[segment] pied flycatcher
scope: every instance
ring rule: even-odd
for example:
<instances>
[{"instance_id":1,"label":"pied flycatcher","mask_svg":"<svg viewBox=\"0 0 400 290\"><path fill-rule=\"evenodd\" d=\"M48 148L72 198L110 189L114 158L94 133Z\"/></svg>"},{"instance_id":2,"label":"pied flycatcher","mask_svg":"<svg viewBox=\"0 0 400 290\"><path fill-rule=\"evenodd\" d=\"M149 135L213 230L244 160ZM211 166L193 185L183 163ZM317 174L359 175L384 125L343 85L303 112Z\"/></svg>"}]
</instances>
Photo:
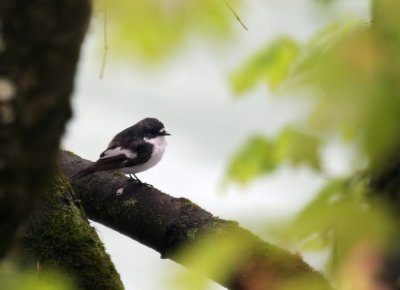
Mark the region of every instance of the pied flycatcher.
<instances>
[{"instance_id":1,"label":"pied flycatcher","mask_svg":"<svg viewBox=\"0 0 400 290\"><path fill-rule=\"evenodd\" d=\"M170 135L165 129L163 124L155 118L145 118L134 125L122 131L115 136L108 145L107 149L100 154L100 158L93 164L75 175L74 178L81 178L97 171L103 171L116 169L120 169L131 177L134 176L137 181L140 181L135 174L146 170L156 165L161 159L166 148L166 144L165 136Z\"/></svg>"}]
</instances>

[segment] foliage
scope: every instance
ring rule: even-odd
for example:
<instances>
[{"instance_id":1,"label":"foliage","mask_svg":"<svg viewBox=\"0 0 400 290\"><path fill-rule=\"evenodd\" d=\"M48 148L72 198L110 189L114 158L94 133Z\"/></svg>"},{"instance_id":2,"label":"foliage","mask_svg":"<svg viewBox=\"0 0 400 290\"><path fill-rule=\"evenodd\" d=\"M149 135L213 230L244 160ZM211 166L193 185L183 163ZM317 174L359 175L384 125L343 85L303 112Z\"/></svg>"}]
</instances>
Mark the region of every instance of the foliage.
<instances>
[{"instance_id":1,"label":"foliage","mask_svg":"<svg viewBox=\"0 0 400 290\"><path fill-rule=\"evenodd\" d=\"M298 166L304 164L316 170L320 170L321 164L319 149L320 145L320 141L313 136L293 129L289 126L279 134L275 141L262 136L254 136L248 140L246 144L233 157L230 163L227 174L227 181L236 181L241 184L246 184L254 178L263 174L272 172L280 165L284 162L286 162L294 166Z\"/></svg>"},{"instance_id":2,"label":"foliage","mask_svg":"<svg viewBox=\"0 0 400 290\"><path fill-rule=\"evenodd\" d=\"M398 52L396 39L384 38L381 31L354 22L332 25L316 35L308 44L304 45L297 58L292 58L292 63L285 63L285 72L290 64L290 73L287 78L280 80L281 85L285 79L285 89L296 90L307 88L307 94L314 102L313 108L308 120L301 120L307 130L317 135L321 140L325 140L333 134L340 133L344 141L353 142L357 145L362 155L366 157L371 162L378 162L398 144L400 137L398 127L400 116L400 99L394 92L398 91L397 72L393 68L393 63L397 63L400 57ZM243 74L251 75L252 79L260 78L268 71L275 71L281 75L282 69L281 62L270 60L263 70L254 64L254 60L250 60L243 70ZM282 40L278 40L275 44L269 46L266 51L262 51L258 55L275 55L279 57L287 51L287 45L282 45ZM238 87L248 89L257 84L252 80L244 86L233 77L233 87L236 92ZM276 52L276 48L284 50L280 53ZM264 66L263 60L258 65ZM274 84L273 89L279 84ZM295 144L300 145L301 141Z\"/></svg>"},{"instance_id":3,"label":"foliage","mask_svg":"<svg viewBox=\"0 0 400 290\"><path fill-rule=\"evenodd\" d=\"M135 56L142 60L151 61L159 61L161 58L169 55L186 41L195 35L198 35L215 40L230 34L232 23L235 23L234 17L223 1L205 0L176 0L172 1L152 0L125 0L119 1L114 5L109 5L108 0L102 0L97 2L100 19L101 22L107 20L106 26L108 38L108 46L112 46L114 52L125 57L130 57ZM229 1L230 6L236 7L239 1ZM104 12L108 16L104 19Z\"/></svg>"},{"instance_id":4,"label":"foliage","mask_svg":"<svg viewBox=\"0 0 400 290\"><path fill-rule=\"evenodd\" d=\"M187 289L188 285L194 290L208 289L209 281L204 277L214 277L214 279L221 281L227 281L234 271L233 265L239 265L241 261L245 260L247 253L243 249L252 246L252 241L246 239L241 235L232 233L223 237L220 235L213 235L205 236L195 244L187 247L183 250L180 253L183 264L190 265L190 269L194 269L196 271L190 271L184 275L180 275L171 282L173 285L173 289ZM232 265L232 268L227 267L227 265Z\"/></svg>"},{"instance_id":5,"label":"foliage","mask_svg":"<svg viewBox=\"0 0 400 290\"><path fill-rule=\"evenodd\" d=\"M290 246L295 245L307 251L320 251L328 248L332 251L327 265L330 274L336 276L349 255L360 244L365 242L378 247L385 247L387 239L392 232L389 216L382 207L370 207L365 193L367 190L364 183L357 177L350 180L346 179L338 179L330 181L322 188L313 201L312 201L300 212L289 226L278 229L277 234L282 242Z\"/></svg>"},{"instance_id":6,"label":"foliage","mask_svg":"<svg viewBox=\"0 0 400 290\"><path fill-rule=\"evenodd\" d=\"M238 94L242 93L252 88L258 83L267 82L271 90L276 90L280 84L287 76L290 66L299 53L299 46L295 41L290 38L280 38L273 43L268 45L265 49L263 49L248 61L244 66L231 75L233 90Z\"/></svg>"},{"instance_id":7,"label":"foliage","mask_svg":"<svg viewBox=\"0 0 400 290\"><path fill-rule=\"evenodd\" d=\"M233 92L243 93L252 89L263 82L269 86L272 91L290 92L312 100L312 107L309 116L295 123L314 137L287 137L286 143L281 141L286 129L274 139L258 136L250 139L233 157L226 174L228 180L243 184L261 175L269 173L285 162L294 165L302 163L310 165L318 172L323 173L323 159L319 152L332 136L340 135L343 142L348 143L355 147L355 159L365 162L367 173L383 166L400 142L400 99L399 95L400 63L400 27L398 17L394 15L400 4L395 1L374 1L374 24L365 24L355 20L341 22L330 25L318 33L307 44L301 44L292 39L279 39L265 47L233 74L231 79ZM306 250L320 251L324 249L330 249L330 258L328 266L332 274L338 275L352 255L366 241L371 248L384 250L394 224L390 218L385 207L370 202L368 194L370 190L366 184L367 179L365 174L355 175L326 181L326 185L318 192L314 200L303 209L287 227L281 225L280 234L281 240Z\"/></svg>"},{"instance_id":8,"label":"foliage","mask_svg":"<svg viewBox=\"0 0 400 290\"><path fill-rule=\"evenodd\" d=\"M71 282L70 280L65 278L65 276L57 272L52 271L52 272L47 271L41 272L39 267L35 273L27 272L19 272L12 266L8 262L3 262L0 267L0 275L3 277L0 281L0 288L8 290L72 290L77 289Z\"/></svg>"},{"instance_id":9,"label":"foliage","mask_svg":"<svg viewBox=\"0 0 400 290\"><path fill-rule=\"evenodd\" d=\"M196 241L187 245L179 254L179 259L182 263L195 271L180 276L173 281L173 289L207 289L208 281L198 273L205 274L229 289L290 289L292 283L306 281L313 285L312 289L332 290L324 278L318 273L312 270L309 265L304 262L297 253L292 253L262 241L257 237L242 229L224 226L223 228L216 229L202 233ZM270 288L275 284L283 286Z\"/></svg>"}]
</instances>

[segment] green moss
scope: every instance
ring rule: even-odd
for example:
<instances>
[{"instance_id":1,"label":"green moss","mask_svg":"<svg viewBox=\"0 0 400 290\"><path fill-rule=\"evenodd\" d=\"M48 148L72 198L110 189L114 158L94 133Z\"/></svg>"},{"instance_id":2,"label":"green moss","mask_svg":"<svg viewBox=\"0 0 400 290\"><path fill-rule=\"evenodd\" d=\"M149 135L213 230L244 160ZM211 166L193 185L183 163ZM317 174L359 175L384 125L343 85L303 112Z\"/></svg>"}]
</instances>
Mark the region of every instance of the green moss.
<instances>
[{"instance_id":1,"label":"green moss","mask_svg":"<svg viewBox=\"0 0 400 290\"><path fill-rule=\"evenodd\" d=\"M185 208L201 209L201 207L199 207L199 206L188 199L182 197L178 199L182 202L182 203Z\"/></svg>"},{"instance_id":2,"label":"green moss","mask_svg":"<svg viewBox=\"0 0 400 290\"><path fill-rule=\"evenodd\" d=\"M116 170L112 172L114 176L121 177L126 177L126 176L122 171Z\"/></svg>"},{"instance_id":3,"label":"green moss","mask_svg":"<svg viewBox=\"0 0 400 290\"><path fill-rule=\"evenodd\" d=\"M95 229L91 227L84 212L77 205L77 203L67 179L62 176L57 176L54 181L51 191L46 194L43 199L41 204L34 214L29 223L28 230L23 242L24 247L28 255L28 263L36 264L36 262L40 262L42 269L60 269L83 290L102 289L119 290L123 288L120 278L102 244L96 233Z\"/></svg>"},{"instance_id":4,"label":"green moss","mask_svg":"<svg viewBox=\"0 0 400 290\"><path fill-rule=\"evenodd\" d=\"M196 235L199 230L198 228L191 228L193 229L189 229L187 232L187 237L189 241L191 241L195 240L196 236Z\"/></svg>"},{"instance_id":5,"label":"green moss","mask_svg":"<svg viewBox=\"0 0 400 290\"><path fill-rule=\"evenodd\" d=\"M134 206L137 202L138 201L134 198L129 198L123 202L124 207L130 208Z\"/></svg>"}]
</instances>

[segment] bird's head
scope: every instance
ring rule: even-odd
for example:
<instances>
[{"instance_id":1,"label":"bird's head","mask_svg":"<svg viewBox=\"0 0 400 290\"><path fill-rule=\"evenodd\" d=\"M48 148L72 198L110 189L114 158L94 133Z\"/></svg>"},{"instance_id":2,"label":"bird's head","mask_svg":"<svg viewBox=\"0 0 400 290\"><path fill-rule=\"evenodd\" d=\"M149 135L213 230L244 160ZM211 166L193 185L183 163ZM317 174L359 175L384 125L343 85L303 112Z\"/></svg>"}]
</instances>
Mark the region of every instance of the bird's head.
<instances>
[{"instance_id":1,"label":"bird's head","mask_svg":"<svg viewBox=\"0 0 400 290\"><path fill-rule=\"evenodd\" d=\"M170 135L170 134L166 132L166 130L164 126L158 119L154 118L145 118L137 124L140 134L143 138L149 139L158 138L156 137L166 136Z\"/></svg>"}]
</instances>

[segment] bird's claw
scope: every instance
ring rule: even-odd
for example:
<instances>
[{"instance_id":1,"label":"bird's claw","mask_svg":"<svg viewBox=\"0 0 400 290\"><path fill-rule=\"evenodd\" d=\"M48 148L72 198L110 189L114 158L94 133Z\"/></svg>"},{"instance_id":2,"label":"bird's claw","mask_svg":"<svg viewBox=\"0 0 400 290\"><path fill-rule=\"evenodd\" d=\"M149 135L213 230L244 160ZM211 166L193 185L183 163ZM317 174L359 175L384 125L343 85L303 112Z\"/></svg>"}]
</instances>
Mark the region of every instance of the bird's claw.
<instances>
[{"instance_id":1,"label":"bird's claw","mask_svg":"<svg viewBox=\"0 0 400 290\"><path fill-rule=\"evenodd\" d=\"M130 178L129 180L128 178L128 182L131 183L139 184L143 184L144 183L139 180Z\"/></svg>"},{"instance_id":2,"label":"bird's claw","mask_svg":"<svg viewBox=\"0 0 400 290\"><path fill-rule=\"evenodd\" d=\"M149 188L154 188L153 185L143 182L138 178L137 177L135 174L129 174L129 178L128 182L132 182L139 185L143 185Z\"/></svg>"}]
</instances>

